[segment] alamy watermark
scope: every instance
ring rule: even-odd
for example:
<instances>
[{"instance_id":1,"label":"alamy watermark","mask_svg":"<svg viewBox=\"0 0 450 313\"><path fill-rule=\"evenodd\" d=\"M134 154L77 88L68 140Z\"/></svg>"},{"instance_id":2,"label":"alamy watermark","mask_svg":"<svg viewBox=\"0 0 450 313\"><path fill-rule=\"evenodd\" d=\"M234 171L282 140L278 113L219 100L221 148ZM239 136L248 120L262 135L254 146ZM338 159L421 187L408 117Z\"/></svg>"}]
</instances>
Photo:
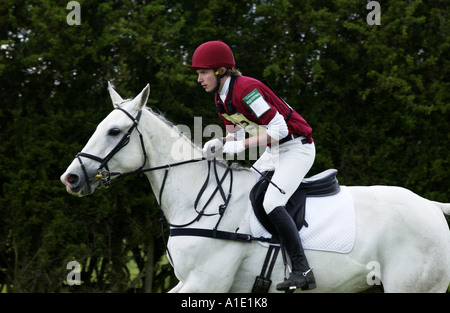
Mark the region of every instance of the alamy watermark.
<instances>
[{"instance_id":1,"label":"alamy watermark","mask_svg":"<svg viewBox=\"0 0 450 313\"><path fill-rule=\"evenodd\" d=\"M367 14L366 19L367 24L372 26L373 25L381 25L381 7L379 2L377 1L371 1L367 3L366 8L368 10L372 10Z\"/></svg>"},{"instance_id":2,"label":"alamy watermark","mask_svg":"<svg viewBox=\"0 0 450 313\"><path fill-rule=\"evenodd\" d=\"M370 261L372 262L367 263L366 269L370 270L370 271L366 277L366 281L369 286L377 285L381 285L381 266L379 262L375 261Z\"/></svg>"},{"instance_id":3,"label":"alamy watermark","mask_svg":"<svg viewBox=\"0 0 450 313\"><path fill-rule=\"evenodd\" d=\"M81 285L81 266L79 262L75 261L68 262L66 267L69 272L66 277L66 283L70 286ZM381 285L381 266L379 262L375 261L371 261L367 264L366 269L371 271L367 274L366 279L367 285L372 286L377 285Z\"/></svg>"},{"instance_id":4,"label":"alamy watermark","mask_svg":"<svg viewBox=\"0 0 450 313\"><path fill-rule=\"evenodd\" d=\"M225 132L222 127L214 124L210 124L203 127L203 121L202 117L194 117L194 126L192 132L190 127L186 125L176 125L171 134L171 138L178 138L172 144L170 153L172 158L177 161L179 160L183 160L195 157L194 152L191 145L186 145L185 139L180 133L193 142L197 147L203 147L203 142L215 138L221 139L242 130L241 126L227 125ZM266 150L267 142L262 138L257 146L247 148L246 151L235 155L223 155L221 149L212 153L219 159L224 158L227 160L257 160L262 153ZM272 152L277 152L274 148Z\"/></svg>"},{"instance_id":5,"label":"alamy watermark","mask_svg":"<svg viewBox=\"0 0 450 313\"><path fill-rule=\"evenodd\" d=\"M381 25L381 4L377 1L369 1L366 6L366 10L372 10L367 14L366 19L367 24L372 26L375 25ZM67 10L71 10L66 17L66 21L68 25L81 25L81 4L77 1L71 1L67 3L66 8Z\"/></svg>"},{"instance_id":6,"label":"alamy watermark","mask_svg":"<svg viewBox=\"0 0 450 313\"><path fill-rule=\"evenodd\" d=\"M79 2L77 1L70 1L69 3L68 1L66 8L68 10L72 10L67 14L66 18L66 21L68 25L81 25L81 7Z\"/></svg>"},{"instance_id":7,"label":"alamy watermark","mask_svg":"<svg viewBox=\"0 0 450 313\"><path fill-rule=\"evenodd\" d=\"M81 285L81 264L76 261L71 261L67 263L66 269L71 270L67 275L66 278L66 283L70 286L77 285Z\"/></svg>"}]
</instances>

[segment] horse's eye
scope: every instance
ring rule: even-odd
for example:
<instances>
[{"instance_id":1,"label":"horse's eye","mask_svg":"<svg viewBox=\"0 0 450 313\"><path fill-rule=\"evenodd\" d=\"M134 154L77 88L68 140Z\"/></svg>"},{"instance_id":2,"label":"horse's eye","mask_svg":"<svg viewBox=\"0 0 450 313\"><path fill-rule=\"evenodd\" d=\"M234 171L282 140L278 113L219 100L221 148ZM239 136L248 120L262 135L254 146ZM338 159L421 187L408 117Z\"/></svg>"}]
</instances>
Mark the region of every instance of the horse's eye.
<instances>
[{"instance_id":1,"label":"horse's eye","mask_svg":"<svg viewBox=\"0 0 450 313\"><path fill-rule=\"evenodd\" d=\"M121 130L117 128L113 128L109 130L108 133L109 136L116 136L120 134L121 132Z\"/></svg>"}]
</instances>

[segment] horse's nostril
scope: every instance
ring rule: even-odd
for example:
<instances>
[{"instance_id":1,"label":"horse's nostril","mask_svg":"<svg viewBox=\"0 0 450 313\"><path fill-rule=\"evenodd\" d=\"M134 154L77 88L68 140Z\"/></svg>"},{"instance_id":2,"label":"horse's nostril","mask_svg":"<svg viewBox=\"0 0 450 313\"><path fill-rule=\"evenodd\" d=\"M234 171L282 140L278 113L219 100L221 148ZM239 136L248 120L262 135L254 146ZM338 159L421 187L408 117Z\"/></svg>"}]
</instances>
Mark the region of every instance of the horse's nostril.
<instances>
[{"instance_id":1,"label":"horse's nostril","mask_svg":"<svg viewBox=\"0 0 450 313\"><path fill-rule=\"evenodd\" d=\"M72 185L77 183L79 181L79 177L77 175L73 174L69 174L68 176L67 174L67 182Z\"/></svg>"}]
</instances>

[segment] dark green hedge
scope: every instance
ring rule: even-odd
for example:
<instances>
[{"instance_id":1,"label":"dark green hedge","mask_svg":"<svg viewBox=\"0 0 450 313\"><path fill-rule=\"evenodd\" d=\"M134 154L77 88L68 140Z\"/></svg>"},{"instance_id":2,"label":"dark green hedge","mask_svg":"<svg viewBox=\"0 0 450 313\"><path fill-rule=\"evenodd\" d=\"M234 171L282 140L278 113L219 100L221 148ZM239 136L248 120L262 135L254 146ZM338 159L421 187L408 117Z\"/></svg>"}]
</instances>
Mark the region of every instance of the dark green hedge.
<instances>
[{"instance_id":1,"label":"dark green hedge","mask_svg":"<svg viewBox=\"0 0 450 313\"><path fill-rule=\"evenodd\" d=\"M93 196L80 199L68 195L58 178L93 132L96 126L112 108L106 88L108 79L112 81L123 98L135 96L148 83L152 84L149 105L177 124L193 125L193 116L202 116L204 125L221 123L215 114L212 96L196 84L196 74L186 68L196 47L205 41L220 39L232 46L239 69L246 75L266 79L312 125L318 158L310 174L332 167L339 169L339 182L348 185L390 184L404 186L427 198L449 203L450 97L450 21L448 1L381 1L381 26L366 24L366 0L322 1L159 1L81 1L81 25L68 25L65 18L69 12L64 1L28 1L6 0L0 3L0 286L3 291L27 292L96 291L165 291L175 282L171 268L163 261L164 247L160 233L158 206L145 178L131 178L111 189L98 191ZM83 285L70 287L65 283L67 263L73 259L81 263Z\"/></svg>"}]
</instances>

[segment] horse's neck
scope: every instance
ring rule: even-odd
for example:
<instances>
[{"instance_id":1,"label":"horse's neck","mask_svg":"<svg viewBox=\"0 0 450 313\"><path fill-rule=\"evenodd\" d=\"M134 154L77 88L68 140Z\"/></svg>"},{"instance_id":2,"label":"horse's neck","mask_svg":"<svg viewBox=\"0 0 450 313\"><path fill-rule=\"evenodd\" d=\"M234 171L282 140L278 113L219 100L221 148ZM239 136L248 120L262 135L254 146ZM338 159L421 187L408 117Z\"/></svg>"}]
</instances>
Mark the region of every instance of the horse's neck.
<instances>
[{"instance_id":1,"label":"horse's neck","mask_svg":"<svg viewBox=\"0 0 450 313\"><path fill-rule=\"evenodd\" d=\"M148 171L147 176L158 201L163 186L161 206L167 219L172 223L179 224L185 223L193 219L197 214L193 207L198 194L210 172L208 185L198 206L199 211L213 192L217 185L215 174L212 168L210 169L206 161L182 165L170 168L166 176L166 170ZM147 132L145 141L148 156L149 156L148 167L155 167L194 159L198 159L202 157L201 149L193 145L189 139L179 134L178 130L156 116L152 114L150 118L145 119L148 125L144 125ZM242 222L243 215L247 208L248 192L244 186L252 186L254 182L254 174L247 170L241 170L233 173L233 195L229 206L233 206L233 221L227 220L236 226L236 221ZM205 213L215 213L223 201L218 191L213 200L207 207ZM222 185L224 191L228 193L231 175L229 173ZM222 178L226 170L223 165L217 164L217 176ZM201 222L207 226L211 223L215 223L216 218L212 219L203 218Z\"/></svg>"},{"instance_id":2,"label":"horse's neck","mask_svg":"<svg viewBox=\"0 0 450 313\"><path fill-rule=\"evenodd\" d=\"M200 148L195 146L188 138L181 134L179 130L174 126L171 125L162 118L147 110L144 121L145 125L144 126L147 131L148 147L152 151L147 151L150 153L149 157L150 166L158 166L164 164L168 164L196 158L202 158L202 152Z\"/></svg>"},{"instance_id":3,"label":"horse's neck","mask_svg":"<svg viewBox=\"0 0 450 313\"><path fill-rule=\"evenodd\" d=\"M191 207L207 174L207 162L198 162L169 168L166 179L166 169L151 171L146 173L158 202L162 187L164 187L161 200L163 209L167 217L170 221L171 216L175 215L174 210L177 210L177 216L184 208ZM170 125L160 117L150 112L147 112L143 127L146 131L146 136L145 140L148 159L148 168L156 167L194 159L200 159L202 156L201 149L193 145L192 142L179 132L177 128Z\"/></svg>"}]
</instances>

